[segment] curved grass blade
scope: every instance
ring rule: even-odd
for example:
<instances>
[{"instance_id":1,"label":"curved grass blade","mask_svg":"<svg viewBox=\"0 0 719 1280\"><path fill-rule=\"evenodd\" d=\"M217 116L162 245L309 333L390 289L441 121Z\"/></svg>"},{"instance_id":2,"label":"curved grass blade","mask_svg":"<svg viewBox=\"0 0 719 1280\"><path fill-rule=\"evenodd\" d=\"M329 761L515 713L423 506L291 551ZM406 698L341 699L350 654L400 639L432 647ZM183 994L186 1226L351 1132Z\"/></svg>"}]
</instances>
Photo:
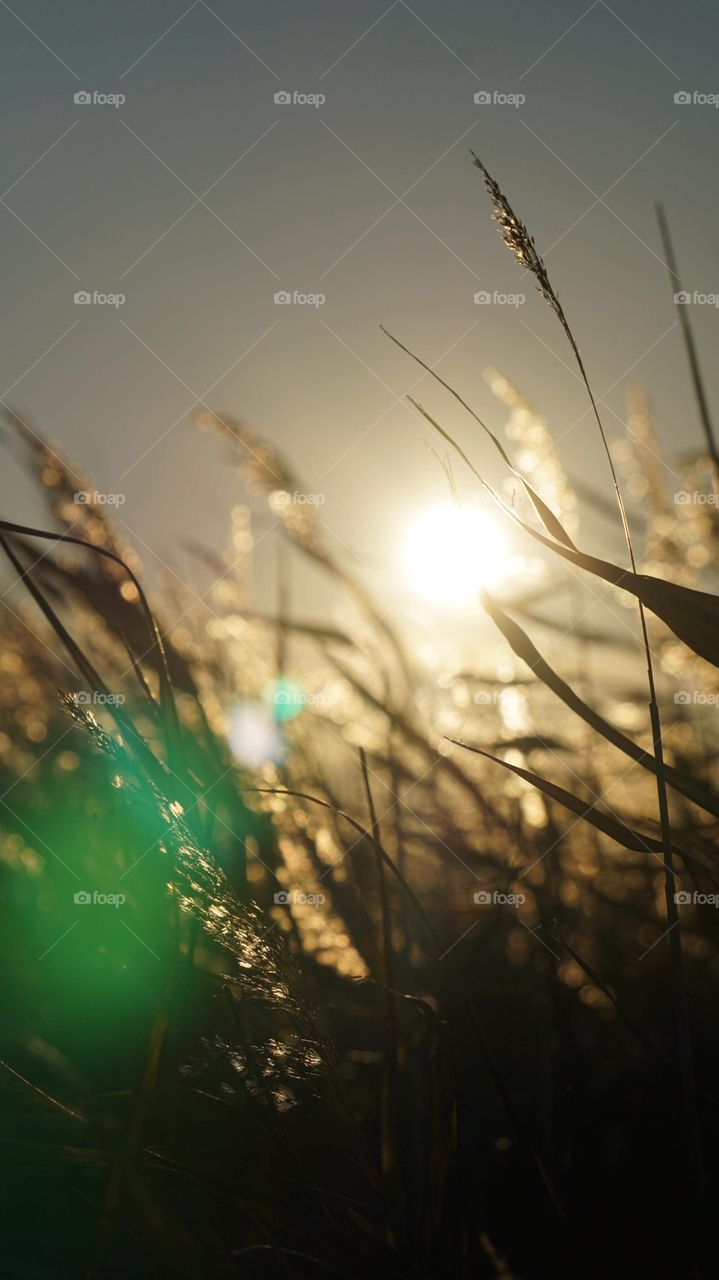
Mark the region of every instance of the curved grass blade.
<instances>
[{"instance_id":1,"label":"curved grass blade","mask_svg":"<svg viewBox=\"0 0 719 1280\"><path fill-rule=\"evenodd\" d=\"M170 727L175 744L179 743L180 731L165 649L160 632L139 579L124 559L110 550L71 535L42 530L0 519L0 529L10 533L48 540L54 543L62 542L81 547L97 554L113 562L124 569L138 593L138 598L153 641L148 652L155 648L158 655L158 668L160 676L160 703L165 716L165 723Z\"/></svg>"},{"instance_id":2,"label":"curved grass blade","mask_svg":"<svg viewBox=\"0 0 719 1280\"><path fill-rule=\"evenodd\" d=\"M0 533L0 546L44 615L63 643L91 688L109 696L109 689L81 648L74 639L24 568L6 539ZM168 775L164 766L134 729L130 720L119 703L108 698L108 710L128 745L132 739L132 749L149 777L159 786L167 783Z\"/></svg>"},{"instance_id":3,"label":"curved grass blade","mask_svg":"<svg viewBox=\"0 0 719 1280\"><path fill-rule=\"evenodd\" d=\"M657 762L652 753L642 748L588 705L546 661L521 627L506 615L489 593L483 589L480 593L481 602L492 620L502 633L516 655L526 662L537 677L586 723L625 754L656 776ZM676 790L713 815L719 817L719 796L698 780L685 774L665 762L664 771L666 779Z\"/></svg>"},{"instance_id":4,"label":"curved grass blade","mask_svg":"<svg viewBox=\"0 0 719 1280\"><path fill-rule=\"evenodd\" d=\"M515 467L498 438L459 394L429 366L380 324L381 331L402 350L412 358L459 402L484 431L495 446L504 462L523 486L545 528L556 538L572 548L574 543L555 514L536 491Z\"/></svg>"},{"instance_id":5,"label":"curved grass blade","mask_svg":"<svg viewBox=\"0 0 719 1280\"><path fill-rule=\"evenodd\" d=\"M550 799L555 801L615 840L626 849L637 852L661 853L662 847L661 843L634 831L618 819L596 808L596 803L588 803L560 786L545 779L539 775L485 751L456 739L448 738L449 741L499 764L535 787Z\"/></svg>"},{"instance_id":6,"label":"curved grass blade","mask_svg":"<svg viewBox=\"0 0 719 1280\"><path fill-rule=\"evenodd\" d=\"M571 563L618 588L629 592L666 623L676 636L698 655L715 666L719 666L719 598L711 594L626 569L550 538L524 521L500 496L475 468L462 448L453 438L418 402L408 397L413 405L454 449L501 508L515 523L533 538Z\"/></svg>"},{"instance_id":7,"label":"curved grass blade","mask_svg":"<svg viewBox=\"0 0 719 1280\"><path fill-rule=\"evenodd\" d=\"M558 803L630 851L651 854L659 858L667 874L677 880L676 872L665 863L663 842L635 831L619 819L596 808L597 802L588 803L560 786L545 779L532 771L523 768L482 749L453 738L447 738L450 742L491 760L510 771L542 792L548 798ZM673 842L673 849L684 859L698 863L703 870L707 869L697 855L691 854Z\"/></svg>"},{"instance_id":8,"label":"curved grass blade","mask_svg":"<svg viewBox=\"0 0 719 1280\"><path fill-rule=\"evenodd\" d=\"M708 453L712 460L715 484L719 481L719 452L708 403L708 399L693 332L688 315L689 308L683 305L678 305L677 310L691 376L691 381L704 434ZM657 202L656 214L673 294L681 292L682 288L679 271L667 218L663 206Z\"/></svg>"}]
</instances>

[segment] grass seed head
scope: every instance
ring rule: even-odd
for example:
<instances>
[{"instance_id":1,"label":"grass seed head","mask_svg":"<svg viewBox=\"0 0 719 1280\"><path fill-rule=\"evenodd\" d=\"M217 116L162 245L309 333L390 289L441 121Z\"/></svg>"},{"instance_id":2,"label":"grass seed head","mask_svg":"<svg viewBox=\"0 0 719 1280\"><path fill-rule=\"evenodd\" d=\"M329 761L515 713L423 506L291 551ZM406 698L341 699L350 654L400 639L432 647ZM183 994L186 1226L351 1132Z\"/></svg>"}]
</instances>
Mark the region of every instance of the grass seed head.
<instances>
[{"instance_id":1,"label":"grass seed head","mask_svg":"<svg viewBox=\"0 0 719 1280\"><path fill-rule=\"evenodd\" d=\"M493 217L498 224L504 242L514 255L518 263L534 275L539 292L556 313L563 326L567 329L567 322L556 294L551 284L544 262L536 248L534 239L523 222L516 214L498 184L475 153L471 151L472 158L482 175L494 207Z\"/></svg>"}]
</instances>

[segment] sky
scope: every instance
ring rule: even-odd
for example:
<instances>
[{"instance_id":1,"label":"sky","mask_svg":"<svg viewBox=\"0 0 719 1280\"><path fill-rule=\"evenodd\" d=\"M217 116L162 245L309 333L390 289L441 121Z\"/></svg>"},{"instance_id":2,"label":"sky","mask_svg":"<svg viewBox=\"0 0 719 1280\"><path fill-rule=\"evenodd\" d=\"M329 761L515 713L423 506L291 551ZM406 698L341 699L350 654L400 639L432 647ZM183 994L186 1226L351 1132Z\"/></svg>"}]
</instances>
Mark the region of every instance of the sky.
<instances>
[{"instance_id":1,"label":"sky","mask_svg":"<svg viewBox=\"0 0 719 1280\"><path fill-rule=\"evenodd\" d=\"M220 550L228 538L230 509L245 493L221 443L191 425L200 407L235 415L278 446L311 494L322 494L321 519L334 546L366 554L385 593L392 593L394 554L411 514L444 496L447 482L426 444L428 433L403 399L409 387L492 475L488 446L467 418L379 331L382 323L442 374L498 429L506 416L482 378L486 366L498 367L546 417L569 470L611 497L610 478L560 326L499 240L470 147L482 157L532 231L582 348L610 437L622 432L627 387L647 387L671 484L678 454L702 445L653 208L661 198L670 218L686 289L719 294L716 221L718 109L700 96L718 94L716 5L697 0L679 6L656 0L550 0L541 4L429 0L360 2L110 0L0 0L0 88L5 126L0 139L0 228L3 298L0 349L0 400L30 417L103 492L125 496L119 517L152 576L163 564L190 573L184 545L190 539ZM37 519L38 503L15 462L5 460L0 499L9 520ZM714 404L719 390L710 359L716 346L717 307L696 303L691 312ZM260 592L273 575L275 533L265 520L255 568ZM603 551L590 524L585 549Z\"/></svg>"}]
</instances>

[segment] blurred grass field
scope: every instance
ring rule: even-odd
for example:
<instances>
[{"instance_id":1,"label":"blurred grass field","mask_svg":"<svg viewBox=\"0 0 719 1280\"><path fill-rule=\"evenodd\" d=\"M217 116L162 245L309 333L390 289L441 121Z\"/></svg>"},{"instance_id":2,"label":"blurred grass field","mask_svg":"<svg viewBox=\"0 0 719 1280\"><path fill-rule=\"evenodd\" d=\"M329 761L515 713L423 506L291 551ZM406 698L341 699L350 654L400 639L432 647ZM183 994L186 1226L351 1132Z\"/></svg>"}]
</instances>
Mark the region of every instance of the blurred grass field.
<instances>
[{"instance_id":1,"label":"blurred grass field","mask_svg":"<svg viewBox=\"0 0 719 1280\"><path fill-rule=\"evenodd\" d=\"M199 420L237 470L238 495L223 556L191 543L205 592L161 576L144 597L142 564L103 502L74 500L94 486L20 413L6 414L5 442L34 474L48 510L44 529L0 521L7 571L0 651L0 874L3 890L3 1275L31 1277L220 1276L464 1277L709 1276L717 1241L708 1207L717 1189L717 859L718 636L716 474L706 396L694 448L670 463L683 488L674 490L662 463L646 394L630 390L626 432L611 449L637 559L637 574L584 541L584 516L603 522L612 548L620 520L597 477L567 477L549 425L498 370L486 372L496 404L493 447L479 425L472 457L455 458L453 388L427 383L430 408L415 404L418 428L440 453L453 501L459 472L486 494L483 461L500 447L508 477L494 504L544 566L538 578L513 569L477 595L475 660L451 662L451 620L437 618L443 641L432 655L375 601L360 570L333 549L307 477L298 477L261 434L221 412ZM258 496L277 526L282 546L272 611L257 602L251 572ZM505 238L557 311L531 239L492 179L487 180ZM318 621L301 606L306 563L332 583L344 612ZM660 736L652 716L636 601L645 607Z\"/></svg>"}]
</instances>

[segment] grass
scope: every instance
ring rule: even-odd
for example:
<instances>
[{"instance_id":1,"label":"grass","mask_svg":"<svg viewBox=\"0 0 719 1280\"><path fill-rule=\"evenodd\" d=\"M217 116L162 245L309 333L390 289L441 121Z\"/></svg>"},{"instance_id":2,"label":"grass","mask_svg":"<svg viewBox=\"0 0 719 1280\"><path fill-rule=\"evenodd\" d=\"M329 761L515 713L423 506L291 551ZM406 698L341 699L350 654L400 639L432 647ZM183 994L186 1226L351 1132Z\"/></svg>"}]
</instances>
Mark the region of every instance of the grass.
<instances>
[{"instance_id":1,"label":"grass","mask_svg":"<svg viewBox=\"0 0 719 1280\"><path fill-rule=\"evenodd\" d=\"M675 504L654 474L637 525L628 509L576 340L529 232L476 156L508 247L530 269L573 349L608 457L630 568L579 549L575 512L590 501L610 534L612 513L584 479L579 505L546 428L503 378L489 380L509 415L506 441L397 337L391 340L432 375L438 408L412 407L551 565L541 589L519 581L477 603L485 635L476 669L432 671L416 657L409 633L388 623L359 577L329 549L315 508L290 500L304 486L270 444L232 417L204 413L199 425L220 437L254 493L263 493L285 536L275 615L260 614L245 582L252 537L243 516L227 561L193 548L213 583L210 612L196 597L143 591L141 568L102 507L74 505L78 474L16 413L5 423L44 492L50 529L0 520L0 543L16 585L3 601L0 702L7 712L0 741L0 864L6 925L0 943L6 994L2 1054L5 1262L9 1276L313 1276L452 1277L709 1276L718 1241L705 1207L716 1190L717 1105L712 1084L719 1054L716 1024L719 793L714 789L719 605L715 593L716 507ZM326 574L354 612L352 628L294 616L288 587L300 558ZM617 603L632 597L640 622L636 645L587 619L577 583L597 580ZM707 398L691 329L684 331L706 448L686 464L685 489L709 494L715 458ZM236 710L271 721L275 762L238 764L226 734ZM526 517L481 474L486 438L529 501ZM649 418L624 443L624 465L633 488L655 443ZM484 432L468 452L442 423L450 396ZM120 906L75 902L75 894L121 895ZM525 437L546 442L544 466L521 447ZM286 718L287 688L303 691L300 713ZM701 694L703 706L673 701L676 688ZM652 555L643 569L629 521Z\"/></svg>"}]
</instances>

